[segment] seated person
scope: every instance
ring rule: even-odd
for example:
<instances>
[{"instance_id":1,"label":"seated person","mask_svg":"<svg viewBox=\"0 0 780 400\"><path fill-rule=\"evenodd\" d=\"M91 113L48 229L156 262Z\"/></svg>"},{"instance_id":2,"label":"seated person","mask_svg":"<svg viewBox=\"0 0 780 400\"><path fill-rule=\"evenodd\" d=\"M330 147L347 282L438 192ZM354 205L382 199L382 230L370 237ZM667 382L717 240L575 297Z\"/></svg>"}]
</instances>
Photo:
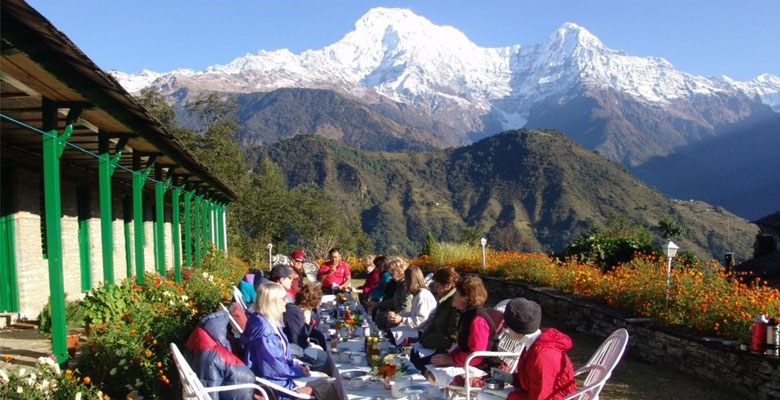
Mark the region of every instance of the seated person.
<instances>
[{"instance_id":1,"label":"seated person","mask_svg":"<svg viewBox=\"0 0 780 400\"><path fill-rule=\"evenodd\" d=\"M351 277L349 265L343 261L340 252L338 248L332 248L329 252L329 260L321 265L316 278L321 282L323 293L328 294L335 294L344 291L351 283Z\"/></svg>"},{"instance_id":2,"label":"seated person","mask_svg":"<svg viewBox=\"0 0 780 400\"><path fill-rule=\"evenodd\" d=\"M306 283L301 287L296 296L295 304L288 303L283 317L284 321L284 331L290 343L294 343L303 348L309 347L311 339L323 348L326 348L326 342L323 334L315 328L318 321L318 317L316 313L316 307L320 304L322 296L322 291L317 285L310 283Z\"/></svg>"},{"instance_id":3,"label":"seated person","mask_svg":"<svg viewBox=\"0 0 780 400\"><path fill-rule=\"evenodd\" d=\"M312 394L312 389L307 386L296 387L293 379L311 375L309 369L293 360L291 355L287 338L282 331L283 321L283 315L287 301L287 294L283 286L277 283L268 283L259 285L255 305L256 313L249 316L245 331L239 339L246 349L244 359L245 363L255 374L283 387L307 394ZM287 400L288 398L276 392L279 400Z\"/></svg>"},{"instance_id":4,"label":"seated person","mask_svg":"<svg viewBox=\"0 0 780 400\"><path fill-rule=\"evenodd\" d=\"M456 284L456 290L453 296L453 306L459 311L460 316L456 346L447 354L436 354L431 357L431 365L426 366L428 370L425 374L430 381L440 387L446 387L456 375L463 374L466 360L472 352L490 350L495 350L497 342L497 334L494 322L483 307L487 297L487 291L480 277L474 276L467 276ZM474 357L471 362L470 367L481 367L485 357ZM475 368L471 368L472 373L476 377L485 376L484 372Z\"/></svg>"},{"instance_id":5,"label":"seated person","mask_svg":"<svg viewBox=\"0 0 780 400\"><path fill-rule=\"evenodd\" d=\"M243 279L236 285L241 293L244 301L248 305L254 303L256 296L256 291L254 285L246 280L247 279Z\"/></svg>"},{"instance_id":6,"label":"seated person","mask_svg":"<svg viewBox=\"0 0 780 400\"><path fill-rule=\"evenodd\" d=\"M227 328L228 316L222 311L218 311L204 317L183 346L192 353L193 358L190 364L204 387L226 386L235 384L255 383L255 374L231 351L232 347L227 338ZM253 389L239 389L216 393L212 393L211 397L216 400L232 400L247 399L252 397Z\"/></svg>"},{"instance_id":7,"label":"seated person","mask_svg":"<svg viewBox=\"0 0 780 400\"><path fill-rule=\"evenodd\" d=\"M302 285L303 280L306 276L305 272L303 268L303 264L305 260L305 255L304 251L300 250L294 250L291 254L290 258L291 260L291 266L294 271L293 279L290 292L288 291L294 299L298 291Z\"/></svg>"},{"instance_id":8,"label":"seated person","mask_svg":"<svg viewBox=\"0 0 780 400\"><path fill-rule=\"evenodd\" d=\"M405 281L405 272L408 266L406 262L399 257L394 257L387 262L387 267L396 284L396 288L392 298L386 298L380 302L370 302L366 308L369 314L375 310L379 311L374 315L374 321L380 329L385 330L398 325L398 324L388 320L388 312L391 311L395 313L399 313L410 312L413 295L407 292Z\"/></svg>"},{"instance_id":9,"label":"seated person","mask_svg":"<svg viewBox=\"0 0 780 400\"><path fill-rule=\"evenodd\" d=\"M294 272L292 268L285 264L275 264L269 274L269 278L271 282L277 283L283 286L287 295L287 302L293 304L294 300L290 293L293 281Z\"/></svg>"},{"instance_id":10,"label":"seated person","mask_svg":"<svg viewBox=\"0 0 780 400\"><path fill-rule=\"evenodd\" d=\"M379 273L379 280L377 286L373 289L370 292L368 301L381 301L385 296L386 288L387 284L391 281L391 275L386 269L387 257L380 255L373 259L373 263L376 271Z\"/></svg>"},{"instance_id":11,"label":"seated person","mask_svg":"<svg viewBox=\"0 0 780 400\"><path fill-rule=\"evenodd\" d=\"M372 255L361 257L361 263L366 270L367 275L364 284L354 289L355 292L359 294L359 299L361 303L365 302L368 299L370 292L379 286L380 275L374 264L375 257Z\"/></svg>"},{"instance_id":12,"label":"seated person","mask_svg":"<svg viewBox=\"0 0 780 400\"><path fill-rule=\"evenodd\" d=\"M541 314L541 308L537 303L523 298L512 299L507 305L504 314L504 320L509 332L524 341L526 350L520 360L513 378L513 383L517 388L509 394L507 400L534 400L549 399L554 400L562 398L576 391L576 386L572 364L566 353L572 346L572 341L567 335L553 328L545 328L540 330Z\"/></svg>"},{"instance_id":13,"label":"seated person","mask_svg":"<svg viewBox=\"0 0 780 400\"><path fill-rule=\"evenodd\" d=\"M453 306L453 302L456 284L460 278L454 267L448 266L440 269L435 272L432 279L434 292L438 299L436 308L428 322L422 328L418 341L422 347L433 350L439 354L447 352L457 340L459 313ZM421 357L416 351L412 353L411 360L419 370L424 370L424 365L430 364L430 357Z\"/></svg>"},{"instance_id":14,"label":"seated person","mask_svg":"<svg viewBox=\"0 0 780 400\"><path fill-rule=\"evenodd\" d=\"M409 312L394 313L390 310L387 317L389 323L398 326L393 329L395 337L396 329L405 330L412 330L414 334L399 335L414 338L418 337L417 330L427 322L437 303L435 298L426 285L422 271L419 267L414 265L407 268L405 272L405 288L408 294L413 295L411 308ZM396 337L397 344L401 344L401 340Z\"/></svg>"}]
</instances>

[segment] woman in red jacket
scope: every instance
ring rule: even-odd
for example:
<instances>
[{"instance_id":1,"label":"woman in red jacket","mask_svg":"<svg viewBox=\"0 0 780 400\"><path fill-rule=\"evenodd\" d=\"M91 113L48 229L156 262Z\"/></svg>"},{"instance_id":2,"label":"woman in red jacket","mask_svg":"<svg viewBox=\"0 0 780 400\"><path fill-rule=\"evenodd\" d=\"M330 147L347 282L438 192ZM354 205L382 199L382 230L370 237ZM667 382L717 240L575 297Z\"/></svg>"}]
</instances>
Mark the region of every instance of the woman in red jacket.
<instances>
[{"instance_id":1,"label":"woman in red jacket","mask_svg":"<svg viewBox=\"0 0 780 400\"><path fill-rule=\"evenodd\" d=\"M507 400L557 400L576 391L573 368L571 362L566 353L572 346L572 341L567 335L553 328L540 329L541 315L541 308L537 303L523 298L516 298L509 302L504 313L504 320L512 335L518 336L524 342L526 350L522 354L516 371L513 377L513 385L518 387L508 395Z\"/></svg>"}]
</instances>

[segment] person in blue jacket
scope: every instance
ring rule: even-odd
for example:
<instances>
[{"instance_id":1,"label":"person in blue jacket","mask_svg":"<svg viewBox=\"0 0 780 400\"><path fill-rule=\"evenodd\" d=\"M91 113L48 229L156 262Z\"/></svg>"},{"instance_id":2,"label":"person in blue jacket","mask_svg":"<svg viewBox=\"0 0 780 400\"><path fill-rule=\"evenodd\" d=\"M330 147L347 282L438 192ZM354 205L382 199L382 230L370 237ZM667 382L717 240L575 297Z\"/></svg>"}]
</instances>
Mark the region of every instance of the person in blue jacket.
<instances>
[{"instance_id":1,"label":"person in blue jacket","mask_svg":"<svg viewBox=\"0 0 780 400\"><path fill-rule=\"evenodd\" d=\"M292 358L287 338L283 331L283 314L285 310L287 294L283 286L277 283L264 283L258 287L255 305L256 314L251 314L240 340L246 349L244 361L255 374L283 387L307 394L312 394L312 389L307 386L296 387L293 379L311 375L308 367L299 364ZM289 399L277 392L279 400Z\"/></svg>"}]
</instances>

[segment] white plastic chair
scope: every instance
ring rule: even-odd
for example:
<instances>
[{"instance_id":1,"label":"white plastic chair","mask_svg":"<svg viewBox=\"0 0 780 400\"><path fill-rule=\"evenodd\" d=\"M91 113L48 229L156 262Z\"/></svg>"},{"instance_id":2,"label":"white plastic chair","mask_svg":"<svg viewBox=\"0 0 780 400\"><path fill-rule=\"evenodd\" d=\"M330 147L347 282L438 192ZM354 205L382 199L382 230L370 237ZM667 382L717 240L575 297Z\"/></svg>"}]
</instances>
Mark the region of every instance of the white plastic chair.
<instances>
[{"instance_id":1,"label":"white plastic chair","mask_svg":"<svg viewBox=\"0 0 780 400\"><path fill-rule=\"evenodd\" d=\"M253 389L259 392L265 399L269 398L267 392L260 386L253 383L239 384L211 387L204 387L199 379L179 350L175 344L171 342L170 347L173 358L177 368L182 385L182 399L212 400L210 393L249 388Z\"/></svg>"},{"instance_id":2,"label":"white plastic chair","mask_svg":"<svg viewBox=\"0 0 780 400\"><path fill-rule=\"evenodd\" d=\"M433 277L434 273L433 272L429 272L429 273L425 275L424 280L426 287L427 287L432 290L431 285L433 282Z\"/></svg>"},{"instance_id":3,"label":"white plastic chair","mask_svg":"<svg viewBox=\"0 0 780 400\"><path fill-rule=\"evenodd\" d=\"M466 360L465 365L470 365L473 357L498 357L503 363L507 365L509 374L514 373L517 367L521 353L524 349L523 342L519 339L510 334L508 328L504 328L498 334L498 342L496 351L479 351L471 353ZM465 395L466 400L470 400L472 391L482 390L479 388L472 388L470 384L470 368L465 368L465 380L464 387L459 387L450 385L446 388L451 397L459 397ZM505 299L497 304L494 309L503 313L504 309L511 299Z\"/></svg>"},{"instance_id":4,"label":"white plastic chair","mask_svg":"<svg viewBox=\"0 0 780 400\"><path fill-rule=\"evenodd\" d=\"M220 303L220 307L227 313L231 327L232 330L235 335L240 336L243 332L243 330L235 319L230 313L228 309L226 308L224 304Z\"/></svg>"},{"instance_id":5,"label":"white plastic chair","mask_svg":"<svg viewBox=\"0 0 780 400\"><path fill-rule=\"evenodd\" d=\"M584 366L575 371L575 376L585 373L589 373L583 384L576 392L574 392L561 400L598 400L600 392L610 377L612 372L620 360L627 344L629 337L628 333L624 328L620 328L611 334L599 347L591 358ZM478 397L478 400L503 400L504 398L481 392ZM514 389L510 387L504 391L507 393Z\"/></svg>"},{"instance_id":6,"label":"white plastic chair","mask_svg":"<svg viewBox=\"0 0 780 400\"><path fill-rule=\"evenodd\" d=\"M598 400L600 392L610 377L612 372L620 360L626 348L629 338L628 330L621 328L613 332L599 347L594 354L584 366L575 371L575 376L585 373L588 373L582 387L576 392L562 399L563 400Z\"/></svg>"},{"instance_id":7,"label":"white plastic chair","mask_svg":"<svg viewBox=\"0 0 780 400\"><path fill-rule=\"evenodd\" d=\"M234 301L241 305L244 310L247 310L248 306L244 300L243 295L239 289L235 286L233 286L233 293Z\"/></svg>"},{"instance_id":8,"label":"white plastic chair","mask_svg":"<svg viewBox=\"0 0 780 400\"><path fill-rule=\"evenodd\" d=\"M305 275L308 280L313 283L318 283L317 278L317 274L319 270L319 265L314 262L310 261L304 261L302 267Z\"/></svg>"}]
</instances>

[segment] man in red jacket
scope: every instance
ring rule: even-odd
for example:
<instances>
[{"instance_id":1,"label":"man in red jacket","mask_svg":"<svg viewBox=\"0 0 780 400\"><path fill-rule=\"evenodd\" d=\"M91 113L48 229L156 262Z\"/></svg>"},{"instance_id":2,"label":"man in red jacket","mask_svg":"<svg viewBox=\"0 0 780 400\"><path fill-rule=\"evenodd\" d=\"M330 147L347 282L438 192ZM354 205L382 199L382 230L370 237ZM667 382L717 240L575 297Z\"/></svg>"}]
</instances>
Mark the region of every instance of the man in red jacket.
<instances>
[{"instance_id":1,"label":"man in red jacket","mask_svg":"<svg viewBox=\"0 0 780 400\"><path fill-rule=\"evenodd\" d=\"M567 335L553 328L540 329L541 315L541 308L537 303L523 298L515 298L507 306L504 313L504 322L512 333L522 338L526 345L526 349L521 356L517 369L513 377L513 385L518 387L508 396L507 400L557 400L576 391L573 368L571 362L566 353L572 346L572 341Z\"/></svg>"}]
</instances>

